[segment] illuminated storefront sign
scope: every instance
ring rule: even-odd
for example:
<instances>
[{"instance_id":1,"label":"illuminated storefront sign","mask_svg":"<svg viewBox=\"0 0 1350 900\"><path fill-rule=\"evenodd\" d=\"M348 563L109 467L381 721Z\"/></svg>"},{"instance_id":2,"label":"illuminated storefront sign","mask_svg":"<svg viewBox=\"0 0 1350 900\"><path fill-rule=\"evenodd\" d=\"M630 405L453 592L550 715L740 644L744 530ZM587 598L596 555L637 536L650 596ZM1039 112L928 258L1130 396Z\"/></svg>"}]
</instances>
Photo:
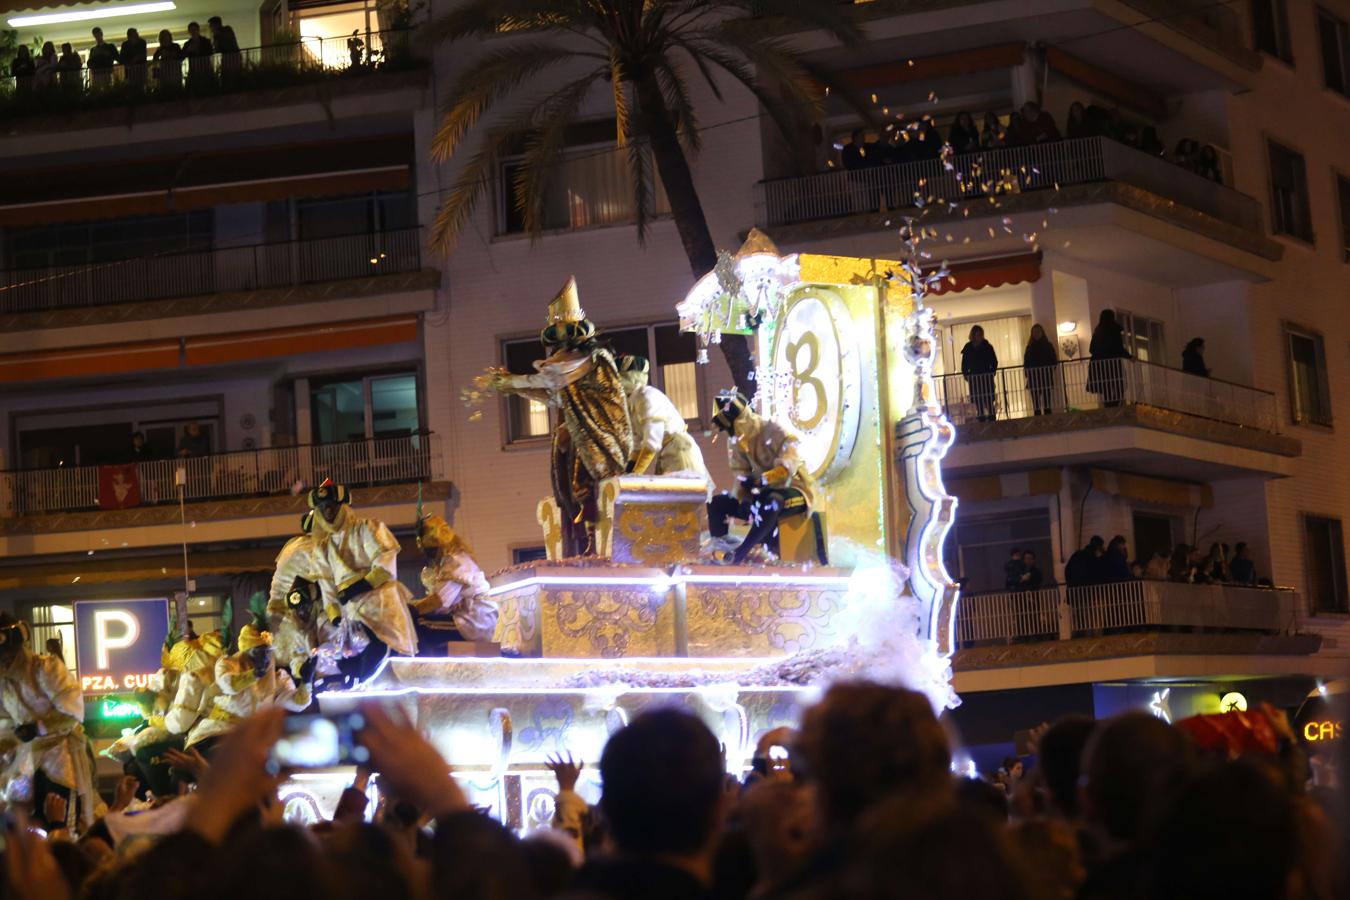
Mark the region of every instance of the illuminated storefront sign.
<instances>
[{"instance_id":1,"label":"illuminated storefront sign","mask_svg":"<svg viewBox=\"0 0 1350 900\"><path fill-rule=\"evenodd\" d=\"M154 673L159 669L162 649L168 633L168 602L164 598L120 601L82 601L75 603L75 621L77 656L82 690L87 694L147 690Z\"/></svg>"},{"instance_id":2,"label":"illuminated storefront sign","mask_svg":"<svg viewBox=\"0 0 1350 900\"><path fill-rule=\"evenodd\" d=\"M1336 740L1341 740L1343 728L1342 722L1330 720L1310 720L1303 725L1303 738L1309 742L1322 742Z\"/></svg>"}]
</instances>

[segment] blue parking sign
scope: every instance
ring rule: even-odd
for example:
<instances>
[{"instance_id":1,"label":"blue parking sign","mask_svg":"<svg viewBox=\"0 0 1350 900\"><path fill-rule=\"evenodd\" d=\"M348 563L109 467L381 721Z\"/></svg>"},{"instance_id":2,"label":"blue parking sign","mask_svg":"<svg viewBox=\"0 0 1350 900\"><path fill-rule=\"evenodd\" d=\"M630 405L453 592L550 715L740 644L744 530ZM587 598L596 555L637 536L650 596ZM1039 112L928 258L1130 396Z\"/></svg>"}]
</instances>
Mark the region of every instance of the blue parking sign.
<instances>
[{"instance_id":1,"label":"blue parking sign","mask_svg":"<svg viewBox=\"0 0 1350 900\"><path fill-rule=\"evenodd\" d=\"M151 677L160 667L162 649L169 630L169 609L167 599L77 601L74 605L77 662L82 689L86 694L146 690Z\"/></svg>"}]
</instances>

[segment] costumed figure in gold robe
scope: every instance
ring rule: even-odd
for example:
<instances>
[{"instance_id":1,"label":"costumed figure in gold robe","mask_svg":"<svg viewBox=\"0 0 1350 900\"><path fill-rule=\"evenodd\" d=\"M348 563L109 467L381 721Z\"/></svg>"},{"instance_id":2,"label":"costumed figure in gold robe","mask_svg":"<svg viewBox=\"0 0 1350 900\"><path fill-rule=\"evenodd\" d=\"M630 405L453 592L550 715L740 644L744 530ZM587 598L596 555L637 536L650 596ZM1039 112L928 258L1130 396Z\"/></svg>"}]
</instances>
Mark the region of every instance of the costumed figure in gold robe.
<instances>
[{"instance_id":1,"label":"costumed figure in gold robe","mask_svg":"<svg viewBox=\"0 0 1350 900\"><path fill-rule=\"evenodd\" d=\"M351 496L345 487L327 480L309 492L309 505L314 510L312 554L324 601L324 615L340 629L337 666L343 677L356 682L368 678L390 652L410 656L416 655L418 642L410 608L411 592L397 580L397 558L401 545L382 521L358 517L350 507Z\"/></svg>"},{"instance_id":2,"label":"costumed figure in gold robe","mask_svg":"<svg viewBox=\"0 0 1350 900\"><path fill-rule=\"evenodd\" d=\"M302 534L288 541L278 556L270 588L267 609L268 625L274 637L273 646L277 667L288 670L298 684L312 683L315 691L321 691L328 679L342 679L338 662L349 648L358 654L369 645L362 625L354 629L360 644L360 649L352 647L353 628L350 622L345 631L332 577L324 571L313 533L314 514L312 510L302 520Z\"/></svg>"},{"instance_id":3,"label":"costumed figure in gold robe","mask_svg":"<svg viewBox=\"0 0 1350 900\"><path fill-rule=\"evenodd\" d=\"M27 645L27 628L8 613L0 613L0 782L7 804L30 804L36 816L45 816L47 795L56 794L65 799L65 822L47 822L48 827L88 828L105 809L94 787L93 756L83 728L83 696L78 682L57 655L35 655Z\"/></svg>"},{"instance_id":4,"label":"costumed figure in gold robe","mask_svg":"<svg viewBox=\"0 0 1350 900\"><path fill-rule=\"evenodd\" d=\"M728 449L730 470L737 480L735 494L723 493L713 497L708 505L709 527L716 559L740 565L755 547L763 545L776 553L778 524L781 519L809 514L814 500L814 483L799 458L799 436L789 426L763 418L753 411L744 395L738 392L718 398L714 424L729 435ZM728 535L730 518L749 521L751 527L739 545Z\"/></svg>"},{"instance_id":5,"label":"costumed figure in gold robe","mask_svg":"<svg viewBox=\"0 0 1350 900\"><path fill-rule=\"evenodd\" d=\"M424 655L438 655L431 649L455 640L492 641L498 618L498 604L489 594L489 582L474 558L468 545L441 516L431 515L420 519L417 544L425 553L427 563L421 571L421 581L428 594L414 605L418 623L419 639Z\"/></svg>"},{"instance_id":6,"label":"costumed figure in gold robe","mask_svg":"<svg viewBox=\"0 0 1350 900\"><path fill-rule=\"evenodd\" d=\"M310 706L311 697L307 686L297 687L287 672L277 669L273 656L271 634L251 624L241 629L238 638L238 652L218 659L214 667L214 685L216 690L209 715L194 725L184 745L208 753L216 740L227 732L239 721L263 709L278 705L296 713Z\"/></svg>"},{"instance_id":7,"label":"costumed figure in gold robe","mask_svg":"<svg viewBox=\"0 0 1350 900\"><path fill-rule=\"evenodd\" d=\"M710 500L713 481L706 468L700 449L688 431L685 419L667 395L649 384L650 364L644 356L625 355L619 359L620 376L625 390L634 440L634 454L630 472L639 475L681 475L703 478L707 486Z\"/></svg>"},{"instance_id":8,"label":"costumed figure in gold robe","mask_svg":"<svg viewBox=\"0 0 1350 900\"><path fill-rule=\"evenodd\" d=\"M505 394L518 394L562 410L562 422L553 435L552 479L555 497L563 516L563 552L567 557L592 553L592 529L598 517L597 482L626 472L633 444L626 399L613 355L597 343L595 325L587 319L580 305L575 280L571 278L549 306L548 321L540 336L549 357L535 363L536 374L514 375L501 371L490 372L478 385Z\"/></svg>"}]
</instances>

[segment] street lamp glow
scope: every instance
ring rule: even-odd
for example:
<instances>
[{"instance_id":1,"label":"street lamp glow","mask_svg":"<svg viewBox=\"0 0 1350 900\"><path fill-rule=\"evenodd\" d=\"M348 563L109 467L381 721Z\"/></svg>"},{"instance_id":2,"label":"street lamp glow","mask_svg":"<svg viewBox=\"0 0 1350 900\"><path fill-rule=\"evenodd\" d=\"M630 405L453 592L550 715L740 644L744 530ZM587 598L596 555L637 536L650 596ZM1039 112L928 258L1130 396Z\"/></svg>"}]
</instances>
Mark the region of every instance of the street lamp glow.
<instances>
[{"instance_id":1,"label":"street lamp glow","mask_svg":"<svg viewBox=\"0 0 1350 900\"><path fill-rule=\"evenodd\" d=\"M176 8L175 3L167 0L160 2L139 3L85 10L14 17L7 20L7 24L12 27L34 26L85 21L170 11Z\"/></svg>"}]
</instances>

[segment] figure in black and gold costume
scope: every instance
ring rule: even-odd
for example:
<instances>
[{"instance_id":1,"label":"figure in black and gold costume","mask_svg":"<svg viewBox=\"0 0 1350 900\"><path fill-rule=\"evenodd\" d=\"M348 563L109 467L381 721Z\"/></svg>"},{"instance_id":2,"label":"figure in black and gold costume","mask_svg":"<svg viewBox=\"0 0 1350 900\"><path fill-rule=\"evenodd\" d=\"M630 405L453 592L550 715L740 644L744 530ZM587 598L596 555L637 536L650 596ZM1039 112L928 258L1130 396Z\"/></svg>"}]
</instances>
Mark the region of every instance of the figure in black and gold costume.
<instances>
[{"instance_id":1,"label":"figure in black and gold costume","mask_svg":"<svg viewBox=\"0 0 1350 900\"><path fill-rule=\"evenodd\" d=\"M790 427L762 417L753 411L744 395L735 393L718 399L718 411L712 421L729 435L728 448L730 470L737 480L736 493L715 495L708 505L709 530L720 561L741 564L754 548L762 544L776 552L778 527L781 519L810 514L815 485L799 457L799 437ZM749 520L750 530L738 546L727 536L730 518Z\"/></svg>"},{"instance_id":2,"label":"figure in black and gold costume","mask_svg":"<svg viewBox=\"0 0 1350 900\"><path fill-rule=\"evenodd\" d=\"M571 278L549 306L548 322L540 336L549 357L535 363L536 374L514 375L496 370L479 384L500 393L521 395L561 409L563 421L553 435L552 475L555 498L564 518L563 553L568 556L592 553L593 525L598 517L597 486L601 480L625 474L632 451L632 433L625 395L613 355L596 341L596 330L580 306L575 280Z\"/></svg>"},{"instance_id":3,"label":"figure in black and gold costume","mask_svg":"<svg viewBox=\"0 0 1350 900\"><path fill-rule=\"evenodd\" d=\"M8 613L0 613L0 784L7 804L30 804L35 814L42 816L48 794L56 794L66 798L66 822L46 822L49 827L88 828L104 809L94 787L92 754L83 728L83 698L79 684L60 658L51 654L35 655L27 644L27 628Z\"/></svg>"},{"instance_id":4,"label":"figure in black and gold costume","mask_svg":"<svg viewBox=\"0 0 1350 900\"><path fill-rule=\"evenodd\" d=\"M441 516L433 514L420 518L417 541L427 558L421 573L421 581L428 594L414 604L420 646L423 656L444 655L446 643L460 640L486 642L493 640L498 617L497 602L491 597L489 581L473 557L470 547Z\"/></svg>"}]
</instances>

